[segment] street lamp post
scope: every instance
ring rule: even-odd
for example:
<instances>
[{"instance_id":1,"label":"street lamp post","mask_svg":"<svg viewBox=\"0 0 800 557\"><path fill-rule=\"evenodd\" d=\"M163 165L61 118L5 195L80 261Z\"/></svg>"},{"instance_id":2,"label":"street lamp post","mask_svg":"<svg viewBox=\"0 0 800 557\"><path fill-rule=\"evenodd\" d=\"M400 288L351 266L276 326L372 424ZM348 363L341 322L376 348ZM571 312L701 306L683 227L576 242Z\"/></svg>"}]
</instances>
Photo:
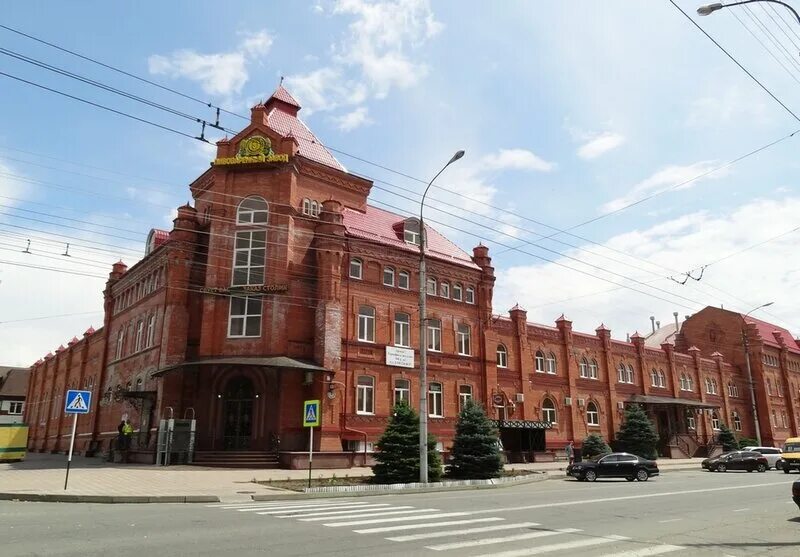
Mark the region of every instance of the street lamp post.
<instances>
[{"instance_id":1,"label":"street lamp post","mask_svg":"<svg viewBox=\"0 0 800 557\"><path fill-rule=\"evenodd\" d=\"M800 24L800 15L793 7L786 3L779 0L743 0L745 1L734 2L726 4L720 3L714 3L701 6L697 9L697 13L701 16L706 16L724 8L753 3L756 2L765 2L782 5L783 6L790 10L798 21Z\"/></svg>"},{"instance_id":2,"label":"street lamp post","mask_svg":"<svg viewBox=\"0 0 800 557\"><path fill-rule=\"evenodd\" d=\"M425 199L430 188L436 179L449 165L463 157L466 152L459 150L452 157L432 179L425 190L420 203L419 232L419 337L420 376L419 397L419 416L420 424L419 431L420 483L428 483L428 458L427 451L428 427L427 388L427 350L426 327L426 297L427 287L425 257L425 247L426 237L423 219L423 214Z\"/></svg>"},{"instance_id":3,"label":"street lamp post","mask_svg":"<svg viewBox=\"0 0 800 557\"><path fill-rule=\"evenodd\" d=\"M742 329L742 335L744 347L750 395L757 443L760 447L762 444L755 393L754 385L751 368L750 358L749 343L746 331L746 322ZM744 315L745 320L749 314L759 309L770 306L775 302L768 302L757 307L751 310Z\"/></svg>"}]
</instances>

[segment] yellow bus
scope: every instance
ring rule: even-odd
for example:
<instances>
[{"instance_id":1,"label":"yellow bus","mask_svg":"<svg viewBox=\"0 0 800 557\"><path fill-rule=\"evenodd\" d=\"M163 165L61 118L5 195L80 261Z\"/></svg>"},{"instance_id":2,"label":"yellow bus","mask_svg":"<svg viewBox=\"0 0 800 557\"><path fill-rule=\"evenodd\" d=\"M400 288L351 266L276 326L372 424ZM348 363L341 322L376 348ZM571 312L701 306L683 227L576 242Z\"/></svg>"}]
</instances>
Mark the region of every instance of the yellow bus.
<instances>
[{"instance_id":1,"label":"yellow bus","mask_svg":"<svg viewBox=\"0 0 800 557\"><path fill-rule=\"evenodd\" d=\"M788 438L785 442L783 449L782 464L783 471L788 474L793 469L800 471L800 437L795 437L793 438Z\"/></svg>"}]
</instances>

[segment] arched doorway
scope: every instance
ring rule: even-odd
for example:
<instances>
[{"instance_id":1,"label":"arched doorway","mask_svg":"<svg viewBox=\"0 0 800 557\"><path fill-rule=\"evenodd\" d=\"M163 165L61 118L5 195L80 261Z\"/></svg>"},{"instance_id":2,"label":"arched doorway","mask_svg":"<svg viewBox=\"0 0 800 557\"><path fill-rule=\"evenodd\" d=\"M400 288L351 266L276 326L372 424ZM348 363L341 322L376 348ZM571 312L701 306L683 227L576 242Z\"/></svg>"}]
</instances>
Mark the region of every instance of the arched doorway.
<instances>
[{"instance_id":1,"label":"arched doorway","mask_svg":"<svg viewBox=\"0 0 800 557\"><path fill-rule=\"evenodd\" d=\"M224 410L223 414L224 424L224 450L240 450L249 449L251 440L253 415L254 391L252 381L245 377L237 377L229 380L224 393Z\"/></svg>"}]
</instances>

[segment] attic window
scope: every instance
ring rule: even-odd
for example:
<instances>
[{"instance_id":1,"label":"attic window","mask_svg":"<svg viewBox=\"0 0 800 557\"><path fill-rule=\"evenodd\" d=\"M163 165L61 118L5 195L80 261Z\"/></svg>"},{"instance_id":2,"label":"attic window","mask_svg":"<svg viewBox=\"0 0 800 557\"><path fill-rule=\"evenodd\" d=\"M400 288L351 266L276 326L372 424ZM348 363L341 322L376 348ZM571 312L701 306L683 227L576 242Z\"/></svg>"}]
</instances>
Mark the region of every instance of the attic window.
<instances>
[{"instance_id":1,"label":"attic window","mask_svg":"<svg viewBox=\"0 0 800 557\"><path fill-rule=\"evenodd\" d=\"M403 222L403 238L405 242L411 244L416 245L420 244L420 232L419 222L415 219L409 219Z\"/></svg>"}]
</instances>

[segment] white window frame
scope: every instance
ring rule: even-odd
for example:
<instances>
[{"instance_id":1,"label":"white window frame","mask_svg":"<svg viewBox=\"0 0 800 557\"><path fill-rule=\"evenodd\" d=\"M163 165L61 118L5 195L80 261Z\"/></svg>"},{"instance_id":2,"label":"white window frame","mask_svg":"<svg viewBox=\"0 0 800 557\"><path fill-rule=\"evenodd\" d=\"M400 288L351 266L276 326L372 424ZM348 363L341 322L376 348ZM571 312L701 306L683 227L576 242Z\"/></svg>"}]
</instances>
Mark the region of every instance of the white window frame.
<instances>
[{"instance_id":1,"label":"white window frame","mask_svg":"<svg viewBox=\"0 0 800 557\"><path fill-rule=\"evenodd\" d=\"M734 431L742 431L742 427L740 415L739 417L738 412L734 411L733 414Z\"/></svg>"},{"instance_id":2,"label":"white window frame","mask_svg":"<svg viewBox=\"0 0 800 557\"><path fill-rule=\"evenodd\" d=\"M261 336L261 332L263 308L263 301L261 297L249 296L231 296L229 304L228 338L256 338ZM240 312L234 313L234 300L244 300L244 311ZM258 327L258 332L254 334L248 334L248 325L257 319ZM234 322L241 321L241 334L233 334ZM250 313L251 308L253 310L257 309L257 313Z\"/></svg>"},{"instance_id":3,"label":"white window frame","mask_svg":"<svg viewBox=\"0 0 800 557\"><path fill-rule=\"evenodd\" d=\"M712 414L711 420L712 430L716 431L720 431L720 422L718 414L714 411Z\"/></svg>"},{"instance_id":4,"label":"white window frame","mask_svg":"<svg viewBox=\"0 0 800 557\"><path fill-rule=\"evenodd\" d=\"M654 367L651 371L651 386L654 387L658 387L658 375L657 371Z\"/></svg>"},{"instance_id":5,"label":"white window frame","mask_svg":"<svg viewBox=\"0 0 800 557\"><path fill-rule=\"evenodd\" d=\"M666 388L666 379L665 374L662 370L658 370L659 387L662 388Z\"/></svg>"},{"instance_id":6,"label":"white window frame","mask_svg":"<svg viewBox=\"0 0 800 557\"><path fill-rule=\"evenodd\" d=\"M268 224L269 208L268 203L262 198L258 196L249 196L241 201L237 209L236 225L249 225L264 226ZM261 202L265 208L253 209L244 206L250 201ZM263 213L263 221L261 216Z\"/></svg>"},{"instance_id":7,"label":"white window frame","mask_svg":"<svg viewBox=\"0 0 800 557\"><path fill-rule=\"evenodd\" d=\"M361 259L355 258L350 260L349 267L349 278L358 280L362 280L363 276L363 263Z\"/></svg>"},{"instance_id":8,"label":"white window frame","mask_svg":"<svg viewBox=\"0 0 800 557\"><path fill-rule=\"evenodd\" d=\"M541 350L537 350L535 354L535 372L540 373L546 373L546 359L545 355Z\"/></svg>"},{"instance_id":9,"label":"white window frame","mask_svg":"<svg viewBox=\"0 0 800 557\"><path fill-rule=\"evenodd\" d=\"M115 359L121 359L123 354L125 333L125 327L124 327L118 331L116 347L115 355Z\"/></svg>"},{"instance_id":10,"label":"white window frame","mask_svg":"<svg viewBox=\"0 0 800 557\"><path fill-rule=\"evenodd\" d=\"M498 368L508 368L508 352L506 347L502 344L498 344L496 351L496 364Z\"/></svg>"},{"instance_id":11,"label":"white window frame","mask_svg":"<svg viewBox=\"0 0 800 557\"><path fill-rule=\"evenodd\" d=\"M143 346L144 334L144 321L140 319L137 323L136 330L135 341L135 345L134 352L138 352L142 350Z\"/></svg>"},{"instance_id":12,"label":"white window frame","mask_svg":"<svg viewBox=\"0 0 800 557\"><path fill-rule=\"evenodd\" d=\"M148 319L147 326L146 343L146 347L152 347L154 344L156 315L152 314Z\"/></svg>"},{"instance_id":13,"label":"white window frame","mask_svg":"<svg viewBox=\"0 0 800 557\"><path fill-rule=\"evenodd\" d=\"M419 246L420 244L420 229L419 222L415 221L405 221L403 229L403 238L406 243ZM416 226L416 230L412 229L409 225Z\"/></svg>"},{"instance_id":14,"label":"white window frame","mask_svg":"<svg viewBox=\"0 0 800 557\"><path fill-rule=\"evenodd\" d=\"M410 330L410 314L403 312L395 312L394 321L394 345L400 347L411 347Z\"/></svg>"},{"instance_id":15,"label":"white window frame","mask_svg":"<svg viewBox=\"0 0 800 557\"><path fill-rule=\"evenodd\" d=\"M467 287L465 291L465 302L469 304L475 304L475 292L474 288L470 287Z\"/></svg>"},{"instance_id":16,"label":"white window frame","mask_svg":"<svg viewBox=\"0 0 800 557\"><path fill-rule=\"evenodd\" d=\"M405 271L401 271L398 275L398 288L406 290L410 290L410 276L409 272Z\"/></svg>"},{"instance_id":17,"label":"white window frame","mask_svg":"<svg viewBox=\"0 0 800 557\"><path fill-rule=\"evenodd\" d=\"M374 407L375 401L374 397L375 383L375 379L373 376L365 375L361 375L357 377L357 393L356 402L357 404L356 413L364 415L374 415Z\"/></svg>"},{"instance_id":18,"label":"white window frame","mask_svg":"<svg viewBox=\"0 0 800 557\"><path fill-rule=\"evenodd\" d=\"M463 293L463 289L460 283L455 283L453 284L452 293L452 299L455 301L462 301Z\"/></svg>"},{"instance_id":19,"label":"white window frame","mask_svg":"<svg viewBox=\"0 0 800 557\"><path fill-rule=\"evenodd\" d=\"M241 286L262 285L265 280L265 272L267 252L266 248L267 236L266 230L260 229L235 232L231 281L231 286ZM245 273L244 282L237 275L237 271ZM244 257L244 262L239 264L240 255ZM253 247L260 243L260 247ZM259 254L261 259L258 263Z\"/></svg>"},{"instance_id":20,"label":"white window frame","mask_svg":"<svg viewBox=\"0 0 800 557\"><path fill-rule=\"evenodd\" d=\"M302 212L304 215L311 216L311 202L309 198L304 198L302 202Z\"/></svg>"},{"instance_id":21,"label":"white window frame","mask_svg":"<svg viewBox=\"0 0 800 557\"><path fill-rule=\"evenodd\" d=\"M22 415L24 407L24 401L9 401L9 406L8 415Z\"/></svg>"},{"instance_id":22,"label":"white window frame","mask_svg":"<svg viewBox=\"0 0 800 557\"><path fill-rule=\"evenodd\" d=\"M542 420L553 424L557 424L557 409L554 401L549 398L545 398L542 403L541 414L542 412ZM552 407L545 406L549 403Z\"/></svg>"},{"instance_id":23,"label":"white window frame","mask_svg":"<svg viewBox=\"0 0 800 557\"><path fill-rule=\"evenodd\" d=\"M626 366L622 363L620 363L617 369L618 377L618 383L626 383Z\"/></svg>"},{"instance_id":24,"label":"white window frame","mask_svg":"<svg viewBox=\"0 0 800 557\"><path fill-rule=\"evenodd\" d=\"M376 312L374 307L364 305L359 307L357 323L357 337L359 341L373 343L375 342L375 328Z\"/></svg>"},{"instance_id":25,"label":"white window frame","mask_svg":"<svg viewBox=\"0 0 800 557\"><path fill-rule=\"evenodd\" d=\"M596 361L597 360L592 359L589 363L589 378L594 380L598 380L599 378L598 365Z\"/></svg>"},{"instance_id":26,"label":"white window frame","mask_svg":"<svg viewBox=\"0 0 800 557\"><path fill-rule=\"evenodd\" d=\"M466 384L460 384L459 387L459 409L463 410L467 403L469 401L473 399L473 389L472 385Z\"/></svg>"},{"instance_id":27,"label":"white window frame","mask_svg":"<svg viewBox=\"0 0 800 557\"><path fill-rule=\"evenodd\" d=\"M546 356L546 374L557 375L557 360L555 356L552 352L548 352Z\"/></svg>"},{"instance_id":28,"label":"white window frame","mask_svg":"<svg viewBox=\"0 0 800 557\"><path fill-rule=\"evenodd\" d=\"M627 367L627 383L630 384L634 384L634 371L632 365L629 364Z\"/></svg>"},{"instance_id":29,"label":"white window frame","mask_svg":"<svg viewBox=\"0 0 800 557\"><path fill-rule=\"evenodd\" d=\"M430 382L428 389L428 407L429 417L435 417L439 418L444 417L443 410L443 387L441 383L437 382Z\"/></svg>"},{"instance_id":30,"label":"white window frame","mask_svg":"<svg viewBox=\"0 0 800 557\"><path fill-rule=\"evenodd\" d=\"M694 416L692 415L686 417L687 429L690 430L696 430L696 421Z\"/></svg>"},{"instance_id":31,"label":"white window frame","mask_svg":"<svg viewBox=\"0 0 800 557\"><path fill-rule=\"evenodd\" d=\"M393 405L397 405L400 401L405 401L409 406L411 402L410 400L411 384L409 379L394 379L393 400Z\"/></svg>"},{"instance_id":32,"label":"white window frame","mask_svg":"<svg viewBox=\"0 0 800 557\"><path fill-rule=\"evenodd\" d=\"M439 296L443 298L448 299L450 298L450 286L448 282L444 281L439 285Z\"/></svg>"},{"instance_id":33,"label":"white window frame","mask_svg":"<svg viewBox=\"0 0 800 557\"><path fill-rule=\"evenodd\" d=\"M586 415L586 421L587 425L592 426L600 426L599 417L599 410L596 404L592 400L587 404Z\"/></svg>"},{"instance_id":34,"label":"white window frame","mask_svg":"<svg viewBox=\"0 0 800 557\"><path fill-rule=\"evenodd\" d=\"M588 368L589 364L587 359L584 356L579 362L579 378L588 378L589 376Z\"/></svg>"},{"instance_id":35,"label":"white window frame","mask_svg":"<svg viewBox=\"0 0 800 557\"><path fill-rule=\"evenodd\" d=\"M456 331L457 349L458 355L467 356L471 356L471 329L469 325L463 324L459 324Z\"/></svg>"},{"instance_id":36,"label":"white window frame","mask_svg":"<svg viewBox=\"0 0 800 557\"><path fill-rule=\"evenodd\" d=\"M436 279L432 277L428 277L426 280L426 294L429 296L437 296L437 283Z\"/></svg>"},{"instance_id":37,"label":"white window frame","mask_svg":"<svg viewBox=\"0 0 800 557\"><path fill-rule=\"evenodd\" d=\"M382 281L384 286L393 287L395 286L395 268L388 266L383 268L383 277ZM387 281L387 277L390 279Z\"/></svg>"},{"instance_id":38,"label":"white window frame","mask_svg":"<svg viewBox=\"0 0 800 557\"><path fill-rule=\"evenodd\" d=\"M435 352L441 352L441 330L442 324L440 319L427 319L426 331L427 350Z\"/></svg>"}]
</instances>

